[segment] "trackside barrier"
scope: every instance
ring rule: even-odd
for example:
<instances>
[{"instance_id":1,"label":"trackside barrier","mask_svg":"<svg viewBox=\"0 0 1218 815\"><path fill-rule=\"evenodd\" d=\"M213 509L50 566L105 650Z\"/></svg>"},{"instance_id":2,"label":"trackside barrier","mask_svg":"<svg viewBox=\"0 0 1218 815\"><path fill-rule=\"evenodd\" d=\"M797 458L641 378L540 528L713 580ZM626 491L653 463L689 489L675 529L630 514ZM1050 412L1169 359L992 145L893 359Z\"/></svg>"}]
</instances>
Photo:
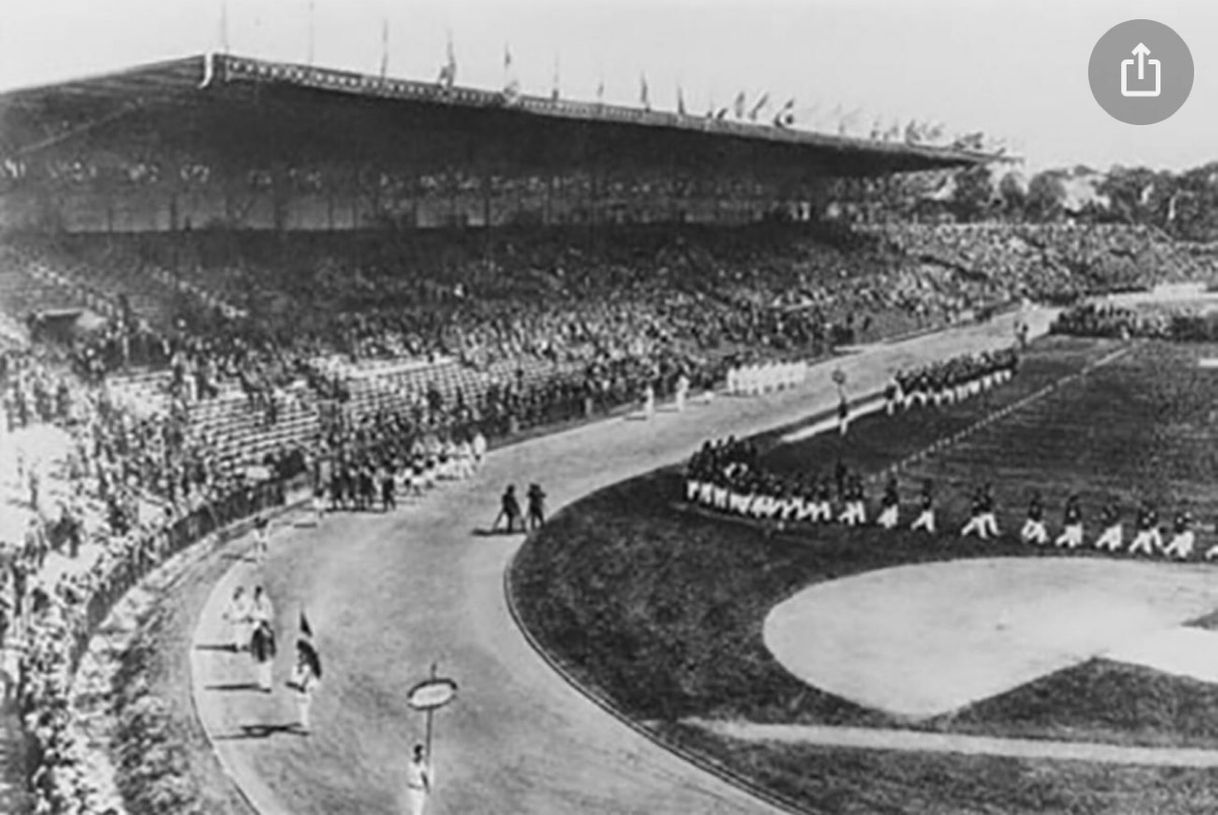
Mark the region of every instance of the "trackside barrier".
<instances>
[{"instance_id":1,"label":"trackside barrier","mask_svg":"<svg viewBox=\"0 0 1218 815\"><path fill-rule=\"evenodd\" d=\"M213 534L269 509L284 507L290 491L296 491L304 485L305 476L301 475L288 480L276 479L239 488L190 512L166 527L140 537L109 573L100 576L81 612L67 616L71 639L69 650L69 676L74 677L92 636L122 597L143 578L176 554ZM27 733L27 767L31 772L42 763L36 740ZM20 681L23 686L27 679L23 672ZM22 715L23 729L26 717Z\"/></svg>"}]
</instances>

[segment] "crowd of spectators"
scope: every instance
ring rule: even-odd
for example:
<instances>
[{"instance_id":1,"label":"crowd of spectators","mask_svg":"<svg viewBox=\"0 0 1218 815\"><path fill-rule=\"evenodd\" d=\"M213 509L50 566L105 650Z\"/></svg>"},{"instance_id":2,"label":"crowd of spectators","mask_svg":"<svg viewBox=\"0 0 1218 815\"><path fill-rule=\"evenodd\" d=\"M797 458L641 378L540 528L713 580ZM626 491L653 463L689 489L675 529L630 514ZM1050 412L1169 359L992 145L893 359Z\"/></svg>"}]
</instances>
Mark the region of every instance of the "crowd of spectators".
<instances>
[{"instance_id":1,"label":"crowd of spectators","mask_svg":"<svg viewBox=\"0 0 1218 815\"><path fill-rule=\"evenodd\" d=\"M237 235L193 236L190 253L177 246L164 262L246 306L241 312L202 307L180 309L174 322L152 330L137 320L78 344L82 368L108 371L139 363L173 366L202 380L195 392L206 395L217 380L234 379L244 371L265 381L299 373L299 360L335 352L350 358L453 356L475 367L524 356L555 362L587 362L661 348L711 351L738 346L807 351L866 331L877 312L892 311L920 321L952 319L959 310L949 299L934 303L937 288L948 294L953 281L920 279L909 266L865 241L846 241L805 225L767 224L731 229L725 236L704 228L632 229L628 235L608 234L595 244L564 231L511 233L501 236L408 233L292 236ZM99 253L120 240L140 241L140 236L111 237L99 241ZM169 251L154 237L143 250L153 256ZM78 264L88 245L76 239L71 262ZM54 245L46 245L40 254L53 257Z\"/></svg>"},{"instance_id":2,"label":"crowd of spectators","mask_svg":"<svg viewBox=\"0 0 1218 815\"><path fill-rule=\"evenodd\" d=\"M1143 286L1188 274L1192 263L1143 227L1059 224L893 225L847 229L825 224L767 223L716 230L700 226L616 227L596 236L560 229L261 234L206 230L182 236L110 236L70 240L70 262L78 267L92 257L112 266L117 256L146 269L168 268L209 299L182 299L169 323L152 327L128 311L94 334L78 338L73 350L78 370L92 377L141 365L169 368L171 394L179 409L237 386L272 425L290 385L301 382L321 402L349 398L342 365L375 358L453 359L484 372L515 361L551 367L552 382L527 394L517 387L517 421L522 424L568 412L600 385L601 376L573 378L570 371L658 367L666 358L707 361L730 353L753 360L775 355L815 356L833 346L974 317L1019 298L1062 300L1087 292ZM57 239L46 237L38 248L41 258L54 260Z\"/></svg>"},{"instance_id":3,"label":"crowd of spectators","mask_svg":"<svg viewBox=\"0 0 1218 815\"><path fill-rule=\"evenodd\" d=\"M91 632L113 604L136 580L182 546L262 506L282 501L281 481L254 484L219 469L205 447L187 444L185 431L172 417L139 417L111 403L104 388L76 379L67 363L40 350L25 349L0 354L0 380L5 408L4 455L13 457L7 483L28 520L22 537L4 540L0 563L0 648L20 647L17 695L20 712L32 741L31 783L37 813L92 812L96 785L84 765L68 702L73 671ZM62 441L57 454L52 451L51 431Z\"/></svg>"},{"instance_id":4,"label":"crowd of spectators","mask_svg":"<svg viewBox=\"0 0 1218 815\"><path fill-rule=\"evenodd\" d=\"M1202 273L1197 262L1154 228L1140 225L1053 223L1046 224L998 222L929 225L910 222L899 222L875 226L859 226L860 231L881 238L908 257L955 269L970 280L974 298L996 300L1023 297L1044 302L1065 303L1087 295L1151 288L1155 284L1199 277Z\"/></svg>"}]
</instances>

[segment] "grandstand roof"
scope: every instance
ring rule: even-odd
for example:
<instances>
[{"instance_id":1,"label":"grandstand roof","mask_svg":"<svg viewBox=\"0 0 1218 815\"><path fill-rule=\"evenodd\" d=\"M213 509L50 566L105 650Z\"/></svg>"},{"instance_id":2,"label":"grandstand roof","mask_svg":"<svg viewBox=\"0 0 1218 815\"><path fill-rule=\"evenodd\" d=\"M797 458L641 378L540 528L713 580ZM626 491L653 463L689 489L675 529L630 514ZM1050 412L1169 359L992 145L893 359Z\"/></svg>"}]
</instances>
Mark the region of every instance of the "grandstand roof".
<instances>
[{"instance_id":1,"label":"grandstand roof","mask_svg":"<svg viewBox=\"0 0 1218 815\"><path fill-rule=\"evenodd\" d=\"M61 145L71 146L85 133L93 146L109 132L129 144L143 138L155 145L249 161L344 156L425 166L497 165L569 167L600 160L616 167L696 168L711 171L734 165L777 175L859 176L963 166L994 160L995 156L966 150L828 135L776 126L606 104L573 101L392 78L221 54L208 54L143 66L103 75L0 94L0 158L32 154Z\"/></svg>"}]
</instances>

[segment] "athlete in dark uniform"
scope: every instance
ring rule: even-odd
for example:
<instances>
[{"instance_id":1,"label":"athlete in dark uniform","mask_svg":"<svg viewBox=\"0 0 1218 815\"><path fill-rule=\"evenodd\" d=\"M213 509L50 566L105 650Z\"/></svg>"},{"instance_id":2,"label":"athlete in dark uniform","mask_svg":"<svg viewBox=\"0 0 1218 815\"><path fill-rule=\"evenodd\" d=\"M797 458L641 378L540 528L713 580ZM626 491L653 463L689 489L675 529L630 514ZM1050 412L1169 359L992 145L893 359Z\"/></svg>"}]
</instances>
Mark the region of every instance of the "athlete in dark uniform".
<instances>
[{"instance_id":1,"label":"athlete in dark uniform","mask_svg":"<svg viewBox=\"0 0 1218 815\"><path fill-rule=\"evenodd\" d=\"M1039 491L1033 491L1028 507L1026 520L1020 534L1021 540L1027 543L1033 543L1039 545L1045 545L1048 541L1048 534L1043 521L1044 509Z\"/></svg>"}]
</instances>

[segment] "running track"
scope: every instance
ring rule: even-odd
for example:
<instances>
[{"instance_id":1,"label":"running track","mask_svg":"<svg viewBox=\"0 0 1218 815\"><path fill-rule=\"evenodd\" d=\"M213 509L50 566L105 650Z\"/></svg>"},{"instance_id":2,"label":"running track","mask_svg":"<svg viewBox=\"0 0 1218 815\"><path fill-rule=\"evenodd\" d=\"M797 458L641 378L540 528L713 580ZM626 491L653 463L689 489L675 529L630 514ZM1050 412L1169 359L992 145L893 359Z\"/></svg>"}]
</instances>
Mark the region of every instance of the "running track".
<instances>
[{"instance_id":1,"label":"running track","mask_svg":"<svg viewBox=\"0 0 1218 815\"><path fill-rule=\"evenodd\" d=\"M329 515L318 529L290 521L275 530L265 567L238 560L207 600L191 647L192 689L197 712L223 766L260 813L403 813L403 771L411 745L422 738L422 718L406 705L406 690L435 663L461 685L457 702L437 715L434 760L436 789L429 815L492 813L731 813L775 811L759 800L659 747L585 698L533 652L507 611L502 577L522 538L478 534L495 516L503 484L538 481L547 489L551 512L601 487L685 458L706 438L759 433L836 405L829 372L840 365L853 397L883 387L893 369L971 350L1008 345L1013 333L1011 315L991 322L869 348L815 367L805 387L759 398L719 398L709 405L691 405L683 415L661 411L651 422L613 419L496 450L476 479L446 485L394 514ZM247 658L210 647L224 638L220 616L235 583L265 582L276 605L282 648L276 666L278 690L270 697L242 687L251 674ZM296 718L284 681L289 673L300 604L305 603L327 668L313 712L314 735L305 738L282 729ZM1032 320L1035 335L1046 327L1050 314L1038 311Z\"/></svg>"}]
</instances>

